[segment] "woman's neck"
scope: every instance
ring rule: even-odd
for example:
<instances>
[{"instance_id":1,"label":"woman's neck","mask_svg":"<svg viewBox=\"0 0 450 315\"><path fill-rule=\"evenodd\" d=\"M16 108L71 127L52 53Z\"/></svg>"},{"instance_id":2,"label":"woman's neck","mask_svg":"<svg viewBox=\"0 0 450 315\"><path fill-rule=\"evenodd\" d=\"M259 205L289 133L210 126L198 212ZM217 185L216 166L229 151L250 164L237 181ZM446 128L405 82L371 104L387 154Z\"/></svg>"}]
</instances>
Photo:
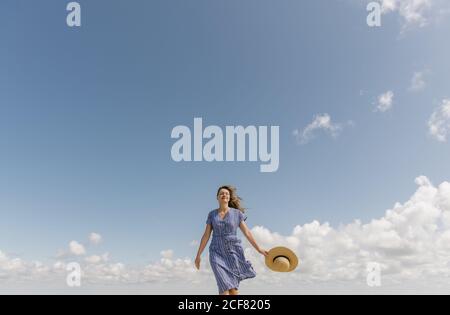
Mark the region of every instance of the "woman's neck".
<instances>
[{"instance_id":1,"label":"woman's neck","mask_svg":"<svg viewBox=\"0 0 450 315\"><path fill-rule=\"evenodd\" d=\"M229 206L227 205L220 205L219 211L222 212L227 212L229 210Z\"/></svg>"}]
</instances>

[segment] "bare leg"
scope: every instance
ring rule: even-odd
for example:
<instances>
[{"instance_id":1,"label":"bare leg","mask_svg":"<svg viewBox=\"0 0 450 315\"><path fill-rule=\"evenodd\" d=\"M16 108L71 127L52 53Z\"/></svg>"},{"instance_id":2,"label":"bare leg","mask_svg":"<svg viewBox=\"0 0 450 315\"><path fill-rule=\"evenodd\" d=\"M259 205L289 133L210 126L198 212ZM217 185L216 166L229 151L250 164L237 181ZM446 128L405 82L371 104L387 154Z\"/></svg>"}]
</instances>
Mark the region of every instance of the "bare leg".
<instances>
[{"instance_id":1,"label":"bare leg","mask_svg":"<svg viewBox=\"0 0 450 315\"><path fill-rule=\"evenodd\" d=\"M234 289L230 289L229 291L230 295L238 295L239 293L237 289L235 287Z\"/></svg>"},{"instance_id":2,"label":"bare leg","mask_svg":"<svg viewBox=\"0 0 450 315\"><path fill-rule=\"evenodd\" d=\"M219 295L230 295L229 290L227 290L222 293Z\"/></svg>"}]
</instances>

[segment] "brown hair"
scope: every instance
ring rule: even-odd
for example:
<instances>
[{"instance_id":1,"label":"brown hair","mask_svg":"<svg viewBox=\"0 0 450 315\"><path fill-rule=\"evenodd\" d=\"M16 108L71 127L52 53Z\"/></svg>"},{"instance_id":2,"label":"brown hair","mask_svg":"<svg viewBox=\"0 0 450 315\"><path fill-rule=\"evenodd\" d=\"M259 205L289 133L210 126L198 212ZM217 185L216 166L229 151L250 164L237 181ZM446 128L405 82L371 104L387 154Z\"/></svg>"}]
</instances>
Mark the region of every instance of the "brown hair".
<instances>
[{"instance_id":1,"label":"brown hair","mask_svg":"<svg viewBox=\"0 0 450 315\"><path fill-rule=\"evenodd\" d=\"M228 190L230 194L230 199L228 205L229 207L237 209L244 213L246 209L241 204L241 202L243 199L237 195L237 190L235 187L228 185L223 185L225 186L221 186L217 191L216 197L218 197L221 190L224 189Z\"/></svg>"}]
</instances>

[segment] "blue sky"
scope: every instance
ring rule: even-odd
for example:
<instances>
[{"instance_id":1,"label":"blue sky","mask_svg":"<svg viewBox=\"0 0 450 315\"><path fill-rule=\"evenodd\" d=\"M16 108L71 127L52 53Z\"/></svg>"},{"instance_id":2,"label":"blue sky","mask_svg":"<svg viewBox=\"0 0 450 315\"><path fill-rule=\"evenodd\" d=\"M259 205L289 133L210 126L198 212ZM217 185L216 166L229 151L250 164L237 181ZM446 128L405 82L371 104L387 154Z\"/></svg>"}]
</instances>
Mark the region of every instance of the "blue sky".
<instances>
[{"instance_id":1,"label":"blue sky","mask_svg":"<svg viewBox=\"0 0 450 315\"><path fill-rule=\"evenodd\" d=\"M450 179L450 146L431 137L426 123L445 98L449 98L450 45L447 39L450 26L448 19L434 20L427 25L402 31L403 17L395 13L383 15L383 27L374 29L367 26L365 6L359 1L269 1L265 0L195 1L79 1L82 7L82 28L72 29L66 26L66 2L53 0L34 2L5 0L0 3L0 151L0 250L27 259L50 260L73 239L82 240L93 230L104 237L102 245L115 259L126 263L143 264L159 258L161 250L171 248L181 256L194 256L196 249L188 243L201 237L208 211L216 207L215 193L218 186L227 183L236 185L248 208L249 226L259 225L282 234L289 234L295 226L316 220L338 226L359 219L365 222L380 216L397 201L406 201L415 189L414 178L425 174L434 184ZM171 160L171 129L178 125L192 126L194 117L202 117L205 125L280 125L280 167L277 173L259 173L259 163L176 163ZM292 134L295 129L303 130L317 115L327 113L335 124L342 124L343 129L335 139L320 130L308 144L299 144ZM395 92L392 109L383 113L374 111L378 97L387 91ZM423 72L427 85L420 91L409 90L414 72Z\"/></svg>"}]
</instances>

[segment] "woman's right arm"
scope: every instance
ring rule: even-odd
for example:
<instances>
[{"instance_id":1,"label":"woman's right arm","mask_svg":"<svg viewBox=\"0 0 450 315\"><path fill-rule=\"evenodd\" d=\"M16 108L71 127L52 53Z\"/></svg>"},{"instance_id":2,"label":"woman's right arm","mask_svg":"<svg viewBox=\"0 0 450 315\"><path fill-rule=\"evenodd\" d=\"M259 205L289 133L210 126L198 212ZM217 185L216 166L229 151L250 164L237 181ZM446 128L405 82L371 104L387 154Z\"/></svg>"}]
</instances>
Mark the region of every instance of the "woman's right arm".
<instances>
[{"instance_id":1,"label":"woman's right arm","mask_svg":"<svg viewBox=\"0 0 450 315\"><path fill-rule=\"evenodd\" d=\"M198 251L195 261L195 265L197 269L200 269L201 256L208 242L212 232L212 228L211 224L207 224L206 227L205 231L201 239L201 240Z\"/></svg>"}]
</instances>

